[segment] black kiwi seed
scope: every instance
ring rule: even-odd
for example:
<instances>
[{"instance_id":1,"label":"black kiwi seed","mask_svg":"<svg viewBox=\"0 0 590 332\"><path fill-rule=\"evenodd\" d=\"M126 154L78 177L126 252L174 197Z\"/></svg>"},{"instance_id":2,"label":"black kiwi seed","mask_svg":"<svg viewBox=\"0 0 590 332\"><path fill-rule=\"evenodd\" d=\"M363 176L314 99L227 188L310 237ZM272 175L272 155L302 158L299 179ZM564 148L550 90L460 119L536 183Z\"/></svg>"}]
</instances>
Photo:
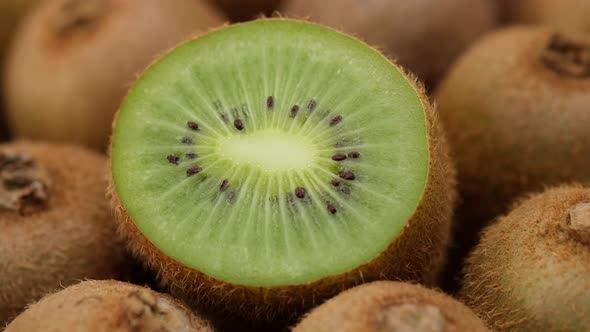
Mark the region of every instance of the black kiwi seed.
<instances>
[{"instance_id":1,"label":"black kiwi seed","mask_svg":"<svg viewBox=\"0 0 590 332\"><path fill-rule=\"evenodd\" d=\"M224 179L221 184L220 187L219 191L221 192L225 192L227 189L229 185L229 181L228 179Z\"/></svg>"},{"instance_id":2,"label":"black kiwi seed","mask_svg":"<svg viewBox=\"0 0 590 332\"><path fill-rule=\"evenodd\" d=\"M172 154L167 156L167 160L171 163L175 165L178 165L179 163L180 158L177 156Z\"/></svg>"},{"instance_id":3,"label":"black kiwi seed","mask_svg":"<svg viewBox=\"0 0 590 332\"><path fill-rule=\"evenodd\" d=\"M338 153L332 156L332 160L337 161L342 161L348 158L347 157L345 154L341 153Z\"/></svg>"},{"instance_id":4,"label":"black kiwi seed","mask_svg":"<svg viewBox=\"0 0 590 332\"><path fill-rule=\"evenodd\" d=\"M327 205L327 209L330 214L334 214L338 211L337 210L333 203L328 202Z\"/></svg>"},{"instance_id":5,"label":"black kiwi seed","mask_svg":"<svg viewBox=\"0 0 590 332\"><path fill-rule=\"evenodd\" d=\"M295 118L293 117L297 117L296 116L299 111L299 107L298 105L294 105L291 109L290 113L290 117Z\"/></svg>"},{"instance_id":6,"label":"black kiwi seed","mask_svg":"<svg viewBox=\"0 0 590 332\"><path fill-rule=\"evenodd\" d=\"M348 157L355 159L359 157L360 157L360 153L356 151L352 151L354 152L350 152L348 155Z\"/></svg>"},{"instance_id":7,"label":"black kiwi seed","mask_svg":"<svg viewBox=\"0 0 590 332\"><path fill-rule=\"evenodd\" d=\"M330 126L334 126L340 123L342 120L343 119L341 115L337 115L336 117L332 118L332 120L330 122Z\"/></svg>"},{"instance_id":8,"label":"black kiwi seed","mask_svg":"<svg viewBox=\"0 0 590 332\"><path fill-rule=\"evenodd\" d=\"M197 123L193 121L188 121L187 123L187 127L193 130L199 130L199 127Z\"/></svg>"},{"instance_id":9,"label":"black kiwi seed","mask_svg":"<svg viewBox=\"0 0 590 332\"><path fill-rule=\"evenodd\" d=\"M186 153L185 155L187 159L195 159L198 155L195 153Z\"/></svg>"},{"instance_id":10,"label":"black kiwi seed","mask_svg":"<svg viewBox=\"0 0 590 332\"><path fill-rule=\"evenodd\" d=\"M341 183L337 179L333 179L331 182L331 184L335 187L339 187Z\"/></svg>"},{"instance_id":11,"label":"black kiwi seed","mask_svg":"<svg viewBox=\"0 0 590 332\"><path fill-rule=\"evenodd\" d=\"M343 186L341 189L341 192L347 195L348 195L352 192L351 191L350 187Z\"/></svg>"},{"instance_id":12,"label":"black kiwi seed","mask_svg":"<svg viewBox=\"0 0 590 332\"><path fill-rule=\"evenodd\" d=\"M299 187L295 189L295 194L297 198L303 199L305 196L306 192L304 188L300 187Z\"/></svg>"},{"instance_id":13,"label":"black kiwi seed","mask_svg":"<svg viewBox=\"0 0 590 332\"><path fill-rule=\"evenodd\" d=\"M274 100L273 96L269 96L266 101L267 108L270 110L272 110L274 107Z\"/></svg>"},{"instance_id":14,"label":"black kiwi seed","mask_svg":"<svg viewBox=\"0 0 590 332\"><path fill-rule=\"evenodd\" d=\"M243 130L244 126L243 122L241 121L243 120L237 119L234 122L234 124L235 128L239 130Z\"/></svg>"},{"instance_id":15,"label":"black kiwi seed","mask_svg":"<svg viewBox=\"0 0 590 332\"><path fill-rule=\"evenodd\" d=\"M190 145L193 144L193 139L190 137L182 137L181 139L181 143Z\"/></svg>"},{"instance_id":16,"label":"black kiwi seed","mask_svg":"<svg viewBox=\"0 0 590 332\"><path fill-rule=\"evenodd\" d=\"M307 106L308 111L312 111L316 108L317 104L317 103L314 99L310 100Z\"/></svg>"},{"instance_id":17,"label":"black kiwi seed","mask_svg":"<svg viewBox=\"0 0 590 332\"><path fill-rule=\"evenodd\" d=\"M354 180L355 178L355 174L350 171L341 171L339 174L340 177L346 180Z\"/></svg>"},{"instance_id":18,"label":"black kiwi seed","mask_svg":"<svg viewBox=\"0 0 590 332\"><path fill-rule=\"evenodd\" d=\"M187 176L192 176L197 174L201 172L202 171L202 167L198 166L194 166L190 168L186 171Z\"/></svg>"}]
</instances>

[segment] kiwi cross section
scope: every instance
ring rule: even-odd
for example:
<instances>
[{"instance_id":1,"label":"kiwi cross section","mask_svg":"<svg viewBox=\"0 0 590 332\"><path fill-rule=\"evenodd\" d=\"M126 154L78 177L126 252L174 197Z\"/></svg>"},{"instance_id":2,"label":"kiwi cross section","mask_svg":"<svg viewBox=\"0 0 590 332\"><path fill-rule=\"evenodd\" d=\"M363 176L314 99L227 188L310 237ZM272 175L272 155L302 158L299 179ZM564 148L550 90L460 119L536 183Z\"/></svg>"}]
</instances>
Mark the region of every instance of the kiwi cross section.
<instances>
[{"instance_id":1,"label":"kiwi cross section","mask_svg":"<svg viewBox=\"0 0 590 332\"><path fill-rule=\"evenodd\" d=\"M399 235L416 208L425 188L429 161L424 108L416 91L397 68L378 52L353 38L316 25L284 20L260 20L214 31L178 47L148 68L128 94L117 119L112 146L112 172L116 191L127 212L145 237L164 253L182 264L225 282L255 286L275 286L307 283L351 270L374 259Z\"/></svg>"}]
</instances>

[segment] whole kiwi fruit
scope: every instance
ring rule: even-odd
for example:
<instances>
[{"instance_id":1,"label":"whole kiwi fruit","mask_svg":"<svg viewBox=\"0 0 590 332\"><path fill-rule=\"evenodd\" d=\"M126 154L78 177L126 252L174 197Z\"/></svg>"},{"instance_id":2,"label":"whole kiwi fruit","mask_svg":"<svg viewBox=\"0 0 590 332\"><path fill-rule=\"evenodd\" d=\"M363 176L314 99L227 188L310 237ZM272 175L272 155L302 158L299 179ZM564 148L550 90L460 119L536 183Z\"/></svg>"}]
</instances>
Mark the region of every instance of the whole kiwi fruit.
<instances>
[{"instance_id":1,"label":"whole kiwi fruit","mask_svg":"<svg viewBox=\"0 0 590 332\"><path fill-rule=\"evenodd\" d=\"M497 331L558 331L562 332L586 331L590 330L590 256L590 189L579 186L561 186L530 197L519 202L507 215L502 217L483 231L481 241L469 256L464 272L464 284L458 297L471 307Z\"/></svg>"},{"instance_id":2,"label":"whole kiwi fruit","mask_svg":"<svg viewBox=\"0 0 590 332\"><path fill-rule=\"evenodd\" d=\"M562 0L558 1L552 0L520 0L516 1L510 0L499 0L501 7L502 19L505 23L518 24L531 24L551 26L558 29L590 33L590 20L588 20L588 13L590 10L590 2L583 0Z\"/></svg>"},{"instance_id":3,"label":"whole kiwi fruit","mask_svg":"<svg viewBox=\"0 0 590 332\"><path fill-rule=\"evenodd\" d=\"M294 328L292 332L374 332L393 331L458 332L468 331L473 332L490 332L484 322L465 305L443 293L414 284L389 281L379 281L362 285L345 291L316 308L306 315L300 323Z\"/></svg>"},{"instance_id":4,"label":"whole kiwi fruit","mask_svg":"<svg viewBox=\"0 0 590 332\"><path fill-rule=\"evenodd\" d=\"M354 0L286 0L280 13L288 17L304 18L339 29L347 33L352 34L379 48L388 55L393 57L401 65L412 71L431 89L435 86L458 55L477 38L493 29L497 22L497 10L495 0L415 0L409 1L373 0L362 1Z\"/></svg>"},{"instance_id":5,"label":"whole kiwi fruit","mask_svg":"<svg viewBox=\"0 0 590 332\"><path fill-rule=\"evenodd\" d=\"M449 138L458 168L459 188L462 201L457 212L457 224L455 228L456 251L449 256L455 262L449 277L460 269L460 260L477 241L477 234L491 219L506 212L514 199L528 192L541 190L545 186L571 181L590 182L590 137L588 133L590 98L590 38L583 35L559 32L550 28L530 26L518 26L503 29L484 37L461 56L441 83L435 95L439 113Z\"/></svg>"},{"instance_id":6,"label":"whole kiwi fruit","mask_svg":"<svg viewBox=\"0 0 590 332\"><path fill-rule=\"evenodd\" d=\"M455 196L454 175L442 129L423 89L399 67L376 50L350 36L313 23L284 19L262 19L219 29L181 45L149 67L130 90L115 120L111 151L113 205L132 251L158 273L164 286L176 296L198 305L214 307L246 318L271 320L298 315L319 301L361 283L381 279L403 279L435 285L445 257Z\"/></svg>"},{"instance_id":7,"label":"whole kiwi fruit","mask_svg":"<svg viewBox=\"0 0 590 332\"><path fill-rule=\"evenodd\" d=\"M223 23L224 18L206 3L198 0L47 0L36 8L20 27L8 55L5 82L5 89L9 127L17 138L39 139L77 143L101 150L106 150L113 116L135 76L159 54L193 34Z\"/></svg>"},{"instance_id":8,"label":"whole kiwi fruit","mask_svg":"<svg viewBox=\"0 0 590 332\"><path fill-rule=\"evenodd\" d=\"M71 331L82 332L161 332L167 331L184 332L213 332L214 330L208 322L194 313L186 306L170 296L153 291L147 288L113 280L91 280L82 282L46 296L38 302L32 305L7 326L5 332L44 331L67 332Z\"/></svg>"},{"instance_id":9,"label":"whole kiwi fruit","mask_svg":"<svg viewBox=\"0 0 590 332\"><path fill-rule=\"evenodd\" d=\"M0 272L0 325L16 315L28 304L56 288L75 283L84 278L130 278L127 267L129 263L123 242L117 235L115 222L110 212L105 194L107 183L105 179L107 161L105 157L75 146L39 143L15 142L0 145Z\"/></svg>"}]
</instances>

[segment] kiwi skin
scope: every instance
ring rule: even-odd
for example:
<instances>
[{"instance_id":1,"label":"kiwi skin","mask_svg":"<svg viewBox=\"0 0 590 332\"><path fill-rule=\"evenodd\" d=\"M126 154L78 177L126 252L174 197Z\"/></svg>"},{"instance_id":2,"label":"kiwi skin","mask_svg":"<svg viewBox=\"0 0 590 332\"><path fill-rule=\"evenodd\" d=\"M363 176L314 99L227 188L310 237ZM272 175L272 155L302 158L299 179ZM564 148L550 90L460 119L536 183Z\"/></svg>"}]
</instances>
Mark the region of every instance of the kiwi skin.
<instances>
[{"instance_id":1,"label":"kiwi skin","mask_svg":"<svg viewBox=\"0 0 590 332\"><path fill-rule=\"evenodd\" d=\"M587 14L590 10L590 3L585 0L562 0L558 1L552 0L521 0L517 1L509 0L499 0L502 14L502 20L507 23L528 24L538 24L551 26L555 28L590 33L590 22Z\"/></svg>"},{"instance_id":2,"label":"kiwi skin","mask_svg":"<svg viewBox=\"0 0 590 332\"><path fill-rule=\"evenodd\" d=\"M185 305L167 295L155 292L147 288L112 280L103 280L99 281L85 281L45 297L38 302L32 305L7 326L6 332L27 331L50 331L109 332L133 332L137 331L148 332L174 331L183 332L210 332L214 331L208 322L192 313Z\"/></svg>"},{"instance_id":3,"label":"kiwi skin","mask_svg":"<svg viewBox=\"0 0 590 332\"><path fill-rule=\"evenodd\" d=\"M579 52L583 55L590 40L587 36L561 34L547 27L519 26L497 31L480 40L457 61L435 94L438 110L454 153L458 171L458 184L462 202L456 213L455 235L456 251L449 255L454 262L447 275L452 276L461 269L459 261L476 243L479 231L496 216L506 213L513 200L528 192L541 190L545 186L574 181L590 182L590 137L587 133L590 115L587 111L590 106L590 68L588 63L569 63L569 56Z\"/></svg>"},{"instance_id":4,"label":"kiwi skin","mask_svg":"<svg viewBox=\"0 0 590 332\"><path fill-rule=\"evenodd\" d=\"M464 287L459 294L460 298L499 331L590 331L590 278L590 189L579 186L571 185L553 188L519 202L512 211L484 230L481 242L469 256L464 272Z\"/></svg>"},{"instance_id":5,"label":"kiwi skin","mask_svg":"<svg viewBox=\"0 0 590 332\"><path fill-rule=\"evenodd\" d=\"M497 10L495 0L430 0L396 1L379 0L375 1L341 0L286 0L280 12L287 17L308 18L312 21L328 25L359 37L383 50L387 54L397 59L398 63L416 74L429 88L433 88L442 77L455 58L470 44L480 36L494 28L497 23Z\"/></svg>"},{"instance_id":6,"label":"kiwi skin","mask_svg":"<svg viewBox=\"0 0 590 332\"><path fill-rule=\"evenodd\" d=\"M116 224L109 210L109 203L105 196L107 185L105 174L108 168L106 157L75 146L24 142L0 144L0 153L17 152L31 155L33 162L44 168L49 175L48 198L45 202L30 203L29 208L19 212L0 208L0 293L0 325L17 315L28 304L56 288L76 283L85 278L127 278L129 263L124 244L117 235ZM0 187L0 199L5 200L7 191ZM2 170L3 182L8 174Z\"/></svg>"},{"instance_id":7,"label":"kiwi skin","mask_svg":"<svg viewBox=\"0 0 590 332\"><path fill-rule=\"evenodd\" d=\"M113 116L122 100L129 86L140 72L160 53L198 32L222 24L226 19L205 2L193 0L157 1L129 0L49 0L37 7L21 26L8 55L6 75L4 79L7 108L7 120L12 133L18 138L78 143L103 151L107 148Z\"/></svg>"},{"instance_id":8,"label":"kiwi skin","mask_svg":"<svg viewBox=\"0 0 590 332\"><path fill-rule=\"evenodd\" d=\"M120 232L126 236L126 242L133 253L150 268L157 271L161 285L173 295L190 304L216 310L241 317L247 320L255 321L263 318L268 321L288 320L298 316L323 299L329 298L343 290L365 282L383 279L396 279L420 282L431 286L438 282L440 272L446 261L446 252L450 239L450 226L456 199L456 184L455 169L450 156L443 129L422 85L408 73L404 73L407 79L414 87L422 102L425 115L429 149L429 168L427 181L422 198L403 231L381 254L368 263L343 274L326 277L307 284L289 285L273 287L259 287L239 285L216 279L182 264L167 256L151 243L139 230L127 212L117 194L111 172L109 191L111 205L118 220ZM117 126L117 113L113 126ZM117 143L112 140L111 147Z\"/></svg>"},{"instance_id":9,"label":"kiwi skin","mask_svg":"<svg viewBox=\"0 0 590 332\"><path fill-rule=\"evenodd\" d=\"M407 324L428 322L431 329L411 329L412 331L477 332L484 332L489 331L483 322L467 307L458 301L443 293L414 284L389 281L379 281L362 285L345 291L308 313L298 325L294 328L292 332L329 332L333 331L350 332L410 331ZM404 305L417 310L399 314L393 310ZM420 309L430 308L430 314L415 315ZM402 328L402 323L406 328Z\"/></svg>"}]
</instances>

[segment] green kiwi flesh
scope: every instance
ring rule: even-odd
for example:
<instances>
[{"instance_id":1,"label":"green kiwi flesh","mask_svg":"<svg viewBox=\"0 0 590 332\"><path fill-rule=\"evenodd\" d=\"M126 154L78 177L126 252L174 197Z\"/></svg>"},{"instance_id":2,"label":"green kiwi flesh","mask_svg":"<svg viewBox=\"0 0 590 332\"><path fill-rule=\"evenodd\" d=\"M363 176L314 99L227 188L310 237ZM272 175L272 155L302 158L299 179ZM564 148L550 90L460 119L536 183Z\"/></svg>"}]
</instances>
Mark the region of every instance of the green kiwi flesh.
<instances>
[{"instance_id":1,"label":"green kiwi flesh","mask_svg":"<svg viewBox=\"0 0 590 332\"><path fill-rule=\"evenodd\" d=\"M0 326L16 315L28 304L54 289L76 283L83 278L130 278L129 259L122 240L117 236L116 223L109 209L109 203L105 196L108 183L104 178L108 168L106 157L75 146L55 144L14 142L0 145L0 250Z\"/></svg>"},{"instance_id":2,"label":"green kiwi flesh","mask_svg":"<svg viewBox=\"0 0 590 332\"><path fill-rule=\"evenodd\" d=\"M147 288L122 282L111 280L91 281L82 282L46 296L38 302L32 305L7 326L5 332L36 331L66 331L89 332L161 332L166 331L189 332L212 332L213 330L209 323L190 311L188 307L169 296L155 292Z\"/></svg>"},{"instance_id":3,"label":"green kiwi flesh","mask_svg":"<svg viewBox=\"0 0 590 332\"><path fill-rule=\"evenodd\" d=\"M427 87L432 88L438 83L457 56L480 36L492 30L497 22L495 0L428 0L408 1L374 0L370 1L348 0L285 0L280 13L288 17L303 18L333 27L354 35L379 48L396 59L399 64L410 70L426 83Z\"/></svg>"},{"instance_id":4,"label":"green kiwi flesh","mask_svg":"<svg viewBox=\"0 0 590 332\"><path fill-rule=\"evenodd\" d=\"M489 331L481 319L465 305L443 293L413 284L389 281L378 281L347 290L311 311L293 330L293 332L382 332L391 331L426 332L485 332Z\"/></svg>"},{"instance_id":5,"label":"green kiwi flesh","mask_svg":"<svg viewBox=\"0 0 590 332\"><path fill-rule=\"evenodd\" d=\"M522 201L508 214L484 230L481 242L469 256L464 272L464 286L458 296L498 331L586 331L590 330L590 261L590 189L577 186L564 186L551 189Z\"/></svg>"},{"instance_id":6,"label":"green kiwi flesh","mask_svg":"<svg viewBox=\"0 0 590 332\"><path fill-rule=\"evenodd\" d=\"M432 282L442 262L453 198L453 175L444 148L444 138L420 89L380 53L348 36L318 25L288 20L261 20L220 29L180 46L151 66L131 89L117 117L111 147L114 204L135 252L165 274L164 279L185 294L204 292L206 298L215 302L237 293L234 288L263 295L269 307L278 301L285 310L289 302L311 304L314 287L319 294L372 278L404 278ZM302 287L293 298L277 295L296 285ZM256 303L261 297L253 295L239 299ZM161 260L170 261L170 266L164 269ZM403 264L417 264L414 270ZM439 209L436 217L430 209Z\"/></svg>"}]
</instances>

